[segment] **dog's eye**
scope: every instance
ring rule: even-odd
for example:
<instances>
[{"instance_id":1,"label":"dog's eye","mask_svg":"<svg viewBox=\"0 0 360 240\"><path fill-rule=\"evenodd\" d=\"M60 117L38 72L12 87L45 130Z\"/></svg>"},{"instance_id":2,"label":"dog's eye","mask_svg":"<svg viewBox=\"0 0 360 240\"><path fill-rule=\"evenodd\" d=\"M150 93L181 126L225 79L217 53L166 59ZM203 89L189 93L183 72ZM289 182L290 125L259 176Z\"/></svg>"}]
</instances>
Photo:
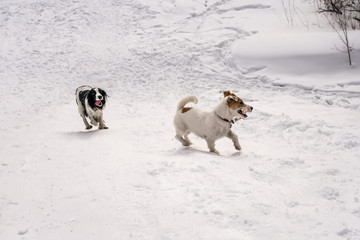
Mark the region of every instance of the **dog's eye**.
<instances>
[{"instance_id":1,"label":"dog's eye","mask_svg":"<svg viewBox=\"0 0 360 240\"><path fill-rule=\"evenodd\" d=\"M240 105L241 103L241 105L245 103L241 102L239 102Z\"/></svg>"}]
</instances>

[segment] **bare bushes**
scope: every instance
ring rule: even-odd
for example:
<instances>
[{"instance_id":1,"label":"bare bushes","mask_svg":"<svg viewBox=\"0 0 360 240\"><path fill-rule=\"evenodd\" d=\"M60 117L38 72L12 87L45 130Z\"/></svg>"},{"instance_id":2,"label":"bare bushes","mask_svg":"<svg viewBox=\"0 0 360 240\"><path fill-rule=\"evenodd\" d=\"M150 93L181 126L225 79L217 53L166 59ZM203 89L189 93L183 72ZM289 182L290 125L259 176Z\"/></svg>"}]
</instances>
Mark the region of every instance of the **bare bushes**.
<instances>
[{"instance_id":1,"label":"bare bushes","mask_svg":"<svg viewBox=\"0 0 360 240\"><path fill-rule=\"evenodd\" d=\"M343 43L344 49L338 49L345 52L346 52L348 56L349 65L352 65L351 53L353 49L350 42L348 33L351 29L353 30L360 29L360 0L316 0L318 5L319 12L324 14L328 20L331 26L337 33Z\"/></svg>"}]
</instances>

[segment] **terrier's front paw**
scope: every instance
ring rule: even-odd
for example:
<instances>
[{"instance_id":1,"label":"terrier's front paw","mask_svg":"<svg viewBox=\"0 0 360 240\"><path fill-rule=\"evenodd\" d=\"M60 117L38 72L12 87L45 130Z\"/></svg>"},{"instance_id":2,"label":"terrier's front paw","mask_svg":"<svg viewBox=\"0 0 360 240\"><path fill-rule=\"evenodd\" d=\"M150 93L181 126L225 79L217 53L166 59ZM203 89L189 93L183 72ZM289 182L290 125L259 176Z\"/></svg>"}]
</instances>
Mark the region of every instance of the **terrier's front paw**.
<instances>
[{"instance_id":1,"label":"terrier's front paw","mask_svg":"<svg viewBox=\"0 0 360 240\"><path fill-rule=\"evenodd\" d=\"M93 127L90 125L88 126L86 126L86 130L89 130Z\"/></svg>"},{"instance_id":2,"label":"terrier's front paw","mask_svg":"<svg viewBox=\"0 0 360 240\"><path fill-rule=\"evenodd\" d=\"M241 150L241 146L238 144L234 144L235 149L240 151Z\"/></svg>"}]
</instances>

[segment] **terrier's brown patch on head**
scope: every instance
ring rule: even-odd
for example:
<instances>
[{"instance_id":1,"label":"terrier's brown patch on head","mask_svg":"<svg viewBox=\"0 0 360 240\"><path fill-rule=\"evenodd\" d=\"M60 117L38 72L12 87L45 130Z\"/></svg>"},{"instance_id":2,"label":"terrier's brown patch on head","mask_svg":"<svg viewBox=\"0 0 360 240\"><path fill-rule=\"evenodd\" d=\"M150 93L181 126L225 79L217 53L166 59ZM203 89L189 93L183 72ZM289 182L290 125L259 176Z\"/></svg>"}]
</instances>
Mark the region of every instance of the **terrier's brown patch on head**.
<instances>
[{"instance_id":1,"label":"terrier's brown patch on head","mask_svg":"<svg viewBox=\"0 0 360 240\"><path fill-rule=\"evenodd\" d=\"M235 94L230 92L231 91L227 91L222 94L224 94L224 98L228 96L231 96L235 98L238 98Z\"/></svg>"},{"instance_id":2,"label":"terrier's brown patch on head","mask_svg":"<svg viewBox=\"0 0 360 240\"><path fill-rule=\"evenodd\" d=\"M182 109L182 113L186 113L188 111L192 109L191 107L185 107Z\"/></svg>"},{"instance_id":3,"label":"terrier's brown patch on head","mask_svg":"<svg viewBox=\"0 0 360 240\"><path fill-rule=\"evenodd\" d=\"M227 91L223 93L224 95L224 97L226 97L230 95L232 93L229 91Z\"/></svg>"},{"instance_id":4,"label":"terrier's brown patch on head","mask_svg":"<svg viewBox=\"0 0 360 240\"><path fill-rule=\"evenodd\" d=\"M242 99L238 97L234 94L230 94L230 96L227 101L228 104L230 108L235 110L241 108L245 106L245 105Z\"/></svg>"}]
</instances>

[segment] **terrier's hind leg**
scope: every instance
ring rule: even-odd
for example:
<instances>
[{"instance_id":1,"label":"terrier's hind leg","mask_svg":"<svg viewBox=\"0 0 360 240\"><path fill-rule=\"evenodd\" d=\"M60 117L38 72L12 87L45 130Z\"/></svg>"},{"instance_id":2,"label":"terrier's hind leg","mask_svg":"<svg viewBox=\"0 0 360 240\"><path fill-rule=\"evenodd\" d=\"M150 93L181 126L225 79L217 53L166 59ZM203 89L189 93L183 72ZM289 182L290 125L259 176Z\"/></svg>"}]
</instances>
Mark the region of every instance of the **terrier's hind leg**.
<instances>
[{"instance_id":1,"label":"terrier's hind leg","mask_svg":"<svg viewBox=\"0 0 360 240\"><path fill-rule=\"evenodd\" d=\"M189 142L184 139L181 135L176 135L175 138L182 143L183 146L188 146L191 144Z\"/></svg>"},{"instance_id":2,"label":"terrier's hind leg","mask_svg":"<svg viewBox=\"0 0 360 240\"><path fill-rule=\"evenodd\" d=\"M185 129L185 131L177 126L175 125L176 134L175 138L182 143L183 146L189 146L190 144L187 140L182 137L187 131Z\"/></svg>"},{"instance_id":3,"label":"terrier's hind leg","mask_svg":"<svg viewBox=\"0 0 360 240\"><path fill-rule=\"evenodd\" d=\"M189 146L190 144L187 140L182 137L188 132L186 131L188 131L184 123L178 119L176 117L174 121L174 125L176 133L176 134L175 138L182 143L183 146Z\"/></svg>"},{"instance_id":4,"label":"terrier's hind leg","mask_svg":"<svg viewBox=\"0 0 360 240\"><path fill-rule=\"evenodd\" d=\"M192 143L189 139L188 136L191 132L190 131L186 131L184 135L184 139L191 145L192 145Z\"/></svg>"}]
</instances>

